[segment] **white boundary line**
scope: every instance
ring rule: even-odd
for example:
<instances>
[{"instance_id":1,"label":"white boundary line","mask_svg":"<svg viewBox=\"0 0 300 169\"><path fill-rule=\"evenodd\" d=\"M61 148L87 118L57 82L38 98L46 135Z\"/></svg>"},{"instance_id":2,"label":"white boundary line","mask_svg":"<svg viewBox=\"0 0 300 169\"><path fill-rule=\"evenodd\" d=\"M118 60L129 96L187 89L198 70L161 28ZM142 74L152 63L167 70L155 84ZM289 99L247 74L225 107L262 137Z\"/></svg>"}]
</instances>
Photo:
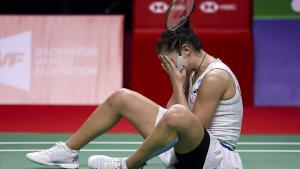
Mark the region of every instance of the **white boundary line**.
<instances>
[{"instance_id":1,"label":"white boundary line","mask_svg":"<svg viewBox=\"0 0 300 169\"><path fill-rule=\"evenodd\" d=\"M300 145L300 142L239 142L238 145L288 145L286 146L295 145ZM237 150L237 152L246 153L300 153L300 150L257 150L253 149L255 150ZM54 144L57 142L0 142L0 145L47 145ZM86 152L133 152L136 150L134 149L83 149L79 151ZM139 145L143 143L141 142L115 142L103 141L101 142L91 142L88 144L93 144L112 145ZM26 152L39 151L44 149L0 149L0 152Z\"/></svg>"},{"instance_id":2,"label":"white boundary line","mask_svg":"<svg viewBox=\"0 0 300 169\"><path fill-rule=\"evenodd\" d=\"M246 153L300 153L300 150L236 150L237 152Z\"/></svg>"},{"instance_id":3,"label":"white boundary line","mask_svg":"<svg viewBox=\"0 0 300 169\"><path fill-rule=\"evenodd\" d=\"M35 144L45 145L54 144L58 142L0 142L0 145L37 145ZM91 142L88 144L95 144L112 145L139 145L143 143L141 142Z\"/></svg>"},{"instance_id":4,"label":"white boundary line","mask_svg":"<svg viewBox=\"0 0 300 169\"><path fill-rule=\"evenodd\" d=\"M238 145L300 145L300 142L239 142Z\"/></svg>"},{"instance_id":5,"label":"white boundary line","mask_svg":"<svg viewBox=\"0 0 300 169\"><path fill-rule=\"evenodd\" d=\"M237 152L246 153L300 153L300 150L237 150ZM82 149L81 152L132 152L137 151L134 149ZM2 149L0 152L31 152L43 150L44 149Z\"/></svg>"},{"instance_id":6,"label":"white boundary line","mask_svg":"<svg viewBox=\"0 0 300 169\"><path fill-rule=\"evenodd\" d=\"M79 151L84 152L133 152L137 150L135 149L82 149ZM0 152L27 152L40 151L45 149L0 149Z\"/></svg>"},{"instance_id":7,"label":"white boundary line","mask_svg":"<svg viewBox=\"0 0 300 169\"><path fill-rule=\"evenodd\" d=\"M300 142L239 142L238 145L300 145ZM49 145L54 144L57 142L0 142L0 145ZM141 142L114 142L104 141L102 142L91 142L88 144L95 144L112 145L139 145L143 143Z\"/></svg>"}]
</instances>

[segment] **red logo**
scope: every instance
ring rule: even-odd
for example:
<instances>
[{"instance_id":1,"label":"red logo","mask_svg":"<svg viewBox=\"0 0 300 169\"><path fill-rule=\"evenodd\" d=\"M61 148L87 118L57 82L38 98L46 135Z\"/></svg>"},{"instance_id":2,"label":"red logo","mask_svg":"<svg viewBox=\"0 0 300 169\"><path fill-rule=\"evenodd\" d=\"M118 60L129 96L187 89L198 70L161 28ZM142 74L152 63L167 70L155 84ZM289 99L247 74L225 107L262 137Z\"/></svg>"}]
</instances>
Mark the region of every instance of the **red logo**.
<instances>
[{"instance_id":1,"label":"red logo","mask_svg":"<svg viewBox=\"0 0 300 169\"><path fill-rule=\"evenodd\" d=\"M214 1L205 1L201 3L199 7L200 9L203 13L212 14L216 13L220 11L236 11L237 9L237 5L233 3L227 3L221 4Z\"/></svg>"},{"instance_id":2,"label":"red logo","mask_svg":"<svg viewBox=\"0 0 300 169\"><path fill-rule=\"evenodd\" d=\"M207 1L203 2L200 6L201 11L203 11L205 13L215 13L219 10L219 6L216 2L212 1Z\"/></svg>"},{"instance_id":3,"label":"red logo","mask_svg":"<svg viewBox=\"0 0 300 169\"><path fill-rule=\"evenodd\" d=\"M149 7L149 10L153 13L157 14L161 14L165 13L168 9L168 6L165 2L161 1L156 1L152 3L151 3Z\"/></svg>"}]
</instances>

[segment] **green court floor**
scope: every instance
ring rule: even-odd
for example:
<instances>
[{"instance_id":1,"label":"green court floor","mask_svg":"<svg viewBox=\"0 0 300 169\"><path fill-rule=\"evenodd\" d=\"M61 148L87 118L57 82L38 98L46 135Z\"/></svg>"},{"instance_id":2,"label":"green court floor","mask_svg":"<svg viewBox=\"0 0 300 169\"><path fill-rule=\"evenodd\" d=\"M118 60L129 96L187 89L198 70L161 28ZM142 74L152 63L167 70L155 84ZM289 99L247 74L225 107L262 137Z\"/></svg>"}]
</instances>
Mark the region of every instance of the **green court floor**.
<instances>
[{"instance_id":1,"label":"green court floor","mask_svg":"<svg viewBox=\"0 0 300 169\"><path fill-rule=\"evenodd\" d=\"M240 153L244 165L244 169L300 169L300 135L242 135L239 143L237 149ZM52 146L55 142L64 141L71 135L69 134L43 134L21 133L0 133L0 169L52 169L57 167L51 167L41 166L25 159L25 153L33 151L48 148ZM87 169L87 160L90 155L97 154L102 154L117 157L126 157L140 145L142 139L139 135L125 134L109 134L96 139L88 145L84 147L80 153L80 169ZM149 161L145 169L162 169L164 168L158 158Z\"/></svg>"}]
</instances>

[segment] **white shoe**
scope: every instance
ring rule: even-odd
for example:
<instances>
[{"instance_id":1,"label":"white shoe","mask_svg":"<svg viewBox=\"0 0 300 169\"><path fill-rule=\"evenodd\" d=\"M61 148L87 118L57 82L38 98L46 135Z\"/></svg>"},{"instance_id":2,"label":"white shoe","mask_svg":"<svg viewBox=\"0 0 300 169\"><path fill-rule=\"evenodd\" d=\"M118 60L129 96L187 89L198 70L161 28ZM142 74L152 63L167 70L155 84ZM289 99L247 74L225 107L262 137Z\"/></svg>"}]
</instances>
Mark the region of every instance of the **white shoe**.
<instances>
[{"instance_id":1,"label":"white shoe","mask_svg":"<svg viewBox=\"0 0 300 169\"><path fill-rule=\"evenodd\" d=\"M94 155L90 157L89 156L88 163L88 167L91 169L127 169L126 162L126 158L114 158L106 156L100 155Z\"/></svg>"},{"instance_id":2,"label":"white shoe","mask_svg":"<svg viewBox=\"0 0 300 169\"><path fill-rule=\"evenodd\" d=\"M72 169L78 168L79 166L79 157L78 152L74 150L70 150L63 142L59 142L51 148L46 150L44 150L37 152L30 153L26 154L26 158L30 160L39 164L50 166L59 166L63 168Z\"/></svg>"}]
</instances>

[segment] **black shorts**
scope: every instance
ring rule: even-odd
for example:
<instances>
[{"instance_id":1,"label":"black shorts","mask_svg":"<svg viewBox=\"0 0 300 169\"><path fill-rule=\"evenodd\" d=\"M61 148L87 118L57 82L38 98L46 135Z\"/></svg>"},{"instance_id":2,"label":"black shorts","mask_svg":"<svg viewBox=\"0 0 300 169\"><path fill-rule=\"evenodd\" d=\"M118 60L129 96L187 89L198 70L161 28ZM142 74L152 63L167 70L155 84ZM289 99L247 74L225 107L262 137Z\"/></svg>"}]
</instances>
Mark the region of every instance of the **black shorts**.
<instances>
[{"instance_id":1,"label":"black shorts","mask_svg":"<svg viewBox=\"0 0 300 169\"><path fill-rule=\"evenodd\" d=\"M184 154L180 154L175 152L178 162L179 163L175 164L176 169L202 169L204 165L208 151L210 143L210 137L208 132L204 128L204 136L202 141L195 149L188 153Z\"/></svg>"}]
</instances>

